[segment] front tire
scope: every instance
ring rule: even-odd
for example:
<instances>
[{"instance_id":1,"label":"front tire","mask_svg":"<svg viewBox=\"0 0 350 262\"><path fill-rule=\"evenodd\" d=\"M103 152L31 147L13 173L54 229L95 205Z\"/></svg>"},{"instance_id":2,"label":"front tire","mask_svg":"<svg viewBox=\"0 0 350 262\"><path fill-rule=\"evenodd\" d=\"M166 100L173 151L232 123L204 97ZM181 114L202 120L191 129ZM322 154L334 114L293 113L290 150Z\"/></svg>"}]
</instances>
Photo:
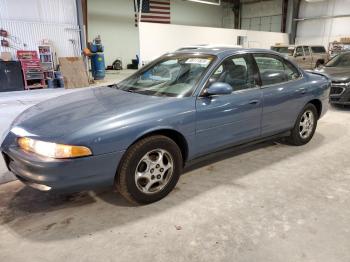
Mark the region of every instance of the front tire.
<instances>
[{"instance_id":1,"label":"front tire","mask_svg":"<svg viewBox=\"0 0 350 262\"><path fill-rule=\"evenodd\" d=\"M125 154L121 162L115 181L115 185L118 191L128 200L133 203L140 204L147 204L158 201L168 195L176 185L182 172L183 162L181 151L175 142L166 136L156 135L142 139L130 147Z\"/></svg>"},{"instance_id":2,"label":"front tire","mask_svg":"<svg viewBox=\"0 0 350 262\"><path fill-rule=\"evenodd\" d=\"M317 125L318 115L316 107L312 104L307 104L298 116L294 128L292 129L290 137L289 136L287 140L290 144L294 145L299 146L307 144L312 138L315 132Z\"/></svg>"},{"instance_id":3,"label":"front tire","mask_svg":"<svg viewBox=\"0 0 350 262\"><path fill-rule=\"evenodd\" d=\"M317 60L316 64L315 65L315 69L319 68L321 65L324 65L324 61L320 60Z\"/></svg>"}]
</instances>

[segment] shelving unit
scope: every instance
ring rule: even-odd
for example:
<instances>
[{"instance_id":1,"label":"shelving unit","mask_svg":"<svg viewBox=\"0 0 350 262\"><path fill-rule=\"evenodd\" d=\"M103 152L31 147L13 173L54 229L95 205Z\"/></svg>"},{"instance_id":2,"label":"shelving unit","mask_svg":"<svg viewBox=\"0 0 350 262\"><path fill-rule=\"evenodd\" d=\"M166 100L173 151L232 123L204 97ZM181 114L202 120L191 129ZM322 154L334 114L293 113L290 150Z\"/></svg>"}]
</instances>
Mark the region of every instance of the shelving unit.
<instances>
[{"instance_id":1,"label":"shelving unit","mask_svg":"<svg viewBox=\"0 0 350 262\"><path fill-rule=\"evenodd\" d=\"M54 77L54 70L55 68L53 51L51 46L49 45L39 45L38 47L39 53L39 57L42 69L43 69L45 79L53 79Z\"/></svg>"},{"instance_id":2,"label":"shelving unit","mask_svg":"<svg viewBox=\"0 0 350 262\"><path fill-rule=\"evenodd\" d=\"M348 51L350 50L350 38L342 38L340 42L334 41L335 42L330 42L328 46L329 53L330 57L333 57L343 52Z\"/></svg>"}]
</instances>

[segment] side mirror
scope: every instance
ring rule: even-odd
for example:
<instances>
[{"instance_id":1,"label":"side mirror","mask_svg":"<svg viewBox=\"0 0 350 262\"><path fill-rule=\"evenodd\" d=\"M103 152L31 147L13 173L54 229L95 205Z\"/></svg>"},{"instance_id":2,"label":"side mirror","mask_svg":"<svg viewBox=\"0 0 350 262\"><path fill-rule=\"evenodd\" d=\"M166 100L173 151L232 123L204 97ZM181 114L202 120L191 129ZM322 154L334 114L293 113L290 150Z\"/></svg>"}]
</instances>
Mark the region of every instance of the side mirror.
<instances>
[{"instance_id":1,"label":"side mirror","mask_svg":"<svg viewBox=\"0 0 350 262\"><path fill-rule=\"evenodd\" d=\"M302 56L302 53L298 52L299 53L295 53L294 57L298 57Z\"/></svg>"},{"instance_id":2,"label":"side mirror","mask_svg":"<svg viewBox=\"0 0 350 262\"><path fill-rule=\"evenodd\" d=\"M231 94L233 90L231 85L227 83L221 82L216 82L212 84L211 84L208 89L207 88L206 94L210 96L215 95L224 95Z\"/></svg>"}]
</instances>

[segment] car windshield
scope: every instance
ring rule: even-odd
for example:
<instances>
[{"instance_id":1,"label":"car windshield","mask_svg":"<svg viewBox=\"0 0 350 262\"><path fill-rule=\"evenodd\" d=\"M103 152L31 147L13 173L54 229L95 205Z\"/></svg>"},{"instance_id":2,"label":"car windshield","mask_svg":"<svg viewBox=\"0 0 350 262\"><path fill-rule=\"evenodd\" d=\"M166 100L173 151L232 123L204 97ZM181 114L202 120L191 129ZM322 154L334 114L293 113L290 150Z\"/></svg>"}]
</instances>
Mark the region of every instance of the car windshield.
<instances>
[{"instance_id":1,"label":"car windshield","mask_svg":"<svg viewBox=\"0 0 350 262\"><path fill-rule=\"evenodd\" d=\"M130 77L118 84L118 88L125 91L149 95L163 96L180 97L190 96L194 90L195 86L215 57L210 55L199 55L183 55L167 56L162 58L149 66L146 67Z\"/></svg>"},{"instance_id":2,"label":"car windshield","mask_svg":"<svg viewBox=\"0 0 350 262\"><path fill-rule=\"evenodd\" d=\"M294 50L294 49L289 48L291 47L282 47L275 46L271 47L271 50L284 54L292 55Z\"/></svg>"},{"instance_id":3,"label":"car windshield","mask_svg":"<svg viewBox=\"0 0 350 262\"><path fill-rule=\"evenodd\" d=\"M326 65L326 67L350 67L350 53L346 53L344 54L340 54L331 59Z\"/></svg>"}]
</instances>

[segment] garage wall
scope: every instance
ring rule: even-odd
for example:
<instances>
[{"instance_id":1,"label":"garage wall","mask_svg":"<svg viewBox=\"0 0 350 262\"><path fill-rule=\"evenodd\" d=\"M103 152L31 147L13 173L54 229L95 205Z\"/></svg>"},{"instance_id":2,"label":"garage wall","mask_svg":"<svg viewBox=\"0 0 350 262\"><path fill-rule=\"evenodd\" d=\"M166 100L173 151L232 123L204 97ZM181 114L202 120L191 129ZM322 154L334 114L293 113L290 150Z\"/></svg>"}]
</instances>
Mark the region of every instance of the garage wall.
<instances>
[{"instance_id":1,"label":"garage wall","mask_svg":"<svg viewBox=\"0 0 350 262\"><path fill-rule=\"evenodd\" d=\"M111 65L115 59L121 59L125 68L127 63L131 63L131 59L134 59L138 51L138 28L134 26L134 11L133 0L88 0L88 40L90 41L98 35L100 35L105 49L105 55L106 65Z\"/></svg>"},{"instance_id":2,"label":"garage wall","mask_svg":"<svg viewBox=\"0 0 350 262\"><path fill-rule=\"evenodd\" d=\"M201 27L174 25L168 25L148 23L141 23L140 28L140 51L142 64L145 64L161 55L165 53L174 51L182 47L187 46L203 44L218 44L233 45L237 44L237 37L233 37L232 29ZM175 39L171 36L176 35L182 36Z\"/></svg>"},{"instance_id":3,"label":"garage wall","mask_svg":"<svg viewBox=\"0 0 350 262\"><path fill-rule=\"evenodd\" d=\"M282 0L272 0L270 1L254 1L250 2L250 1L243 2L241 9L241 28L243 29L261 31L277 32L281 32L282 12Z\"/></svg>"},{"instance_id":4,"label":"garage wall","mask_svg":"<svg viewBox=\"0 0 350 262\"><path fill-rule=\"evenodd\" d=\"M223 7L221 6L210 5L193 2L191 2L180 0L171 0L171 23L181 25L201 26L214 27L222 27L223 20L222 19L223 11Z\"/></svg>"},{"instance_id":5,"label":"garage wall","mask_svg":"<svg viewBox=\"0 0 350 262\"><path fill-rule=\"evenodd\" d=\"M0 47L0 52L6 51L12 53L14 57L17 49L32 50L36 50L41 41L45 39L52 42L58 56L69 56L80 55L80 43L79 28L77 24L77 12L75 0L15 0L0 0L0 27L8 31L11 37L7 38L13 48Z\"/></svg>"},{"instance_id":6,"label":"garage wall","mask_svg":"<svg viewBox=\"0 0 350 262\"><path fill-rule=\"evenodd\" d=\"M303 21L298 23L296 43L301 44L322 44L327 48L329 42L337 40L339 41L341 37L350 37L350 1L346 0L328 0L328 1L309 3L305 1L302 1L300 6L299 17L304 18L317 17L324 16L349 15L349 17L322 19Z\"/></svg>"},{"instance_id":7,"label":"garage wall","mask_svg":"<svg viewBox=\"0 0 350 262\"><path fill-rule=\"evenodd\" d=\"M270 48L270 46L276 43L288 43L288 35L281 33L241 30L218 28L170 25L147 23L141 23L140 28L140 52L141 62L145 64L157 57L165 53L174 51L181 47L186 46L202 44L231 45L236 45L238 36L244 37L244 47L261 48ZM173 35L181 35L181 37L174 39Z\"/></svg>"},{"instance_id":8,"label":"garage wall","mask_svg":"<svg viewBox=\"0 0 350 262\"><path fill-rule=\"evenodd\" d=\"M89 42L97 35L100 35L105 46L106 64L111 64L117 58L122 59L124 68L135 57L139 50L138 41L138 29L134 25L134 7L133 0L88 0L88 30ZM180 0L171 0L171 24L217 27L222 27L222 17L223 7L208 5ZM180 34L174 37L180 37Z\"/></svg>"}]
</instances>

